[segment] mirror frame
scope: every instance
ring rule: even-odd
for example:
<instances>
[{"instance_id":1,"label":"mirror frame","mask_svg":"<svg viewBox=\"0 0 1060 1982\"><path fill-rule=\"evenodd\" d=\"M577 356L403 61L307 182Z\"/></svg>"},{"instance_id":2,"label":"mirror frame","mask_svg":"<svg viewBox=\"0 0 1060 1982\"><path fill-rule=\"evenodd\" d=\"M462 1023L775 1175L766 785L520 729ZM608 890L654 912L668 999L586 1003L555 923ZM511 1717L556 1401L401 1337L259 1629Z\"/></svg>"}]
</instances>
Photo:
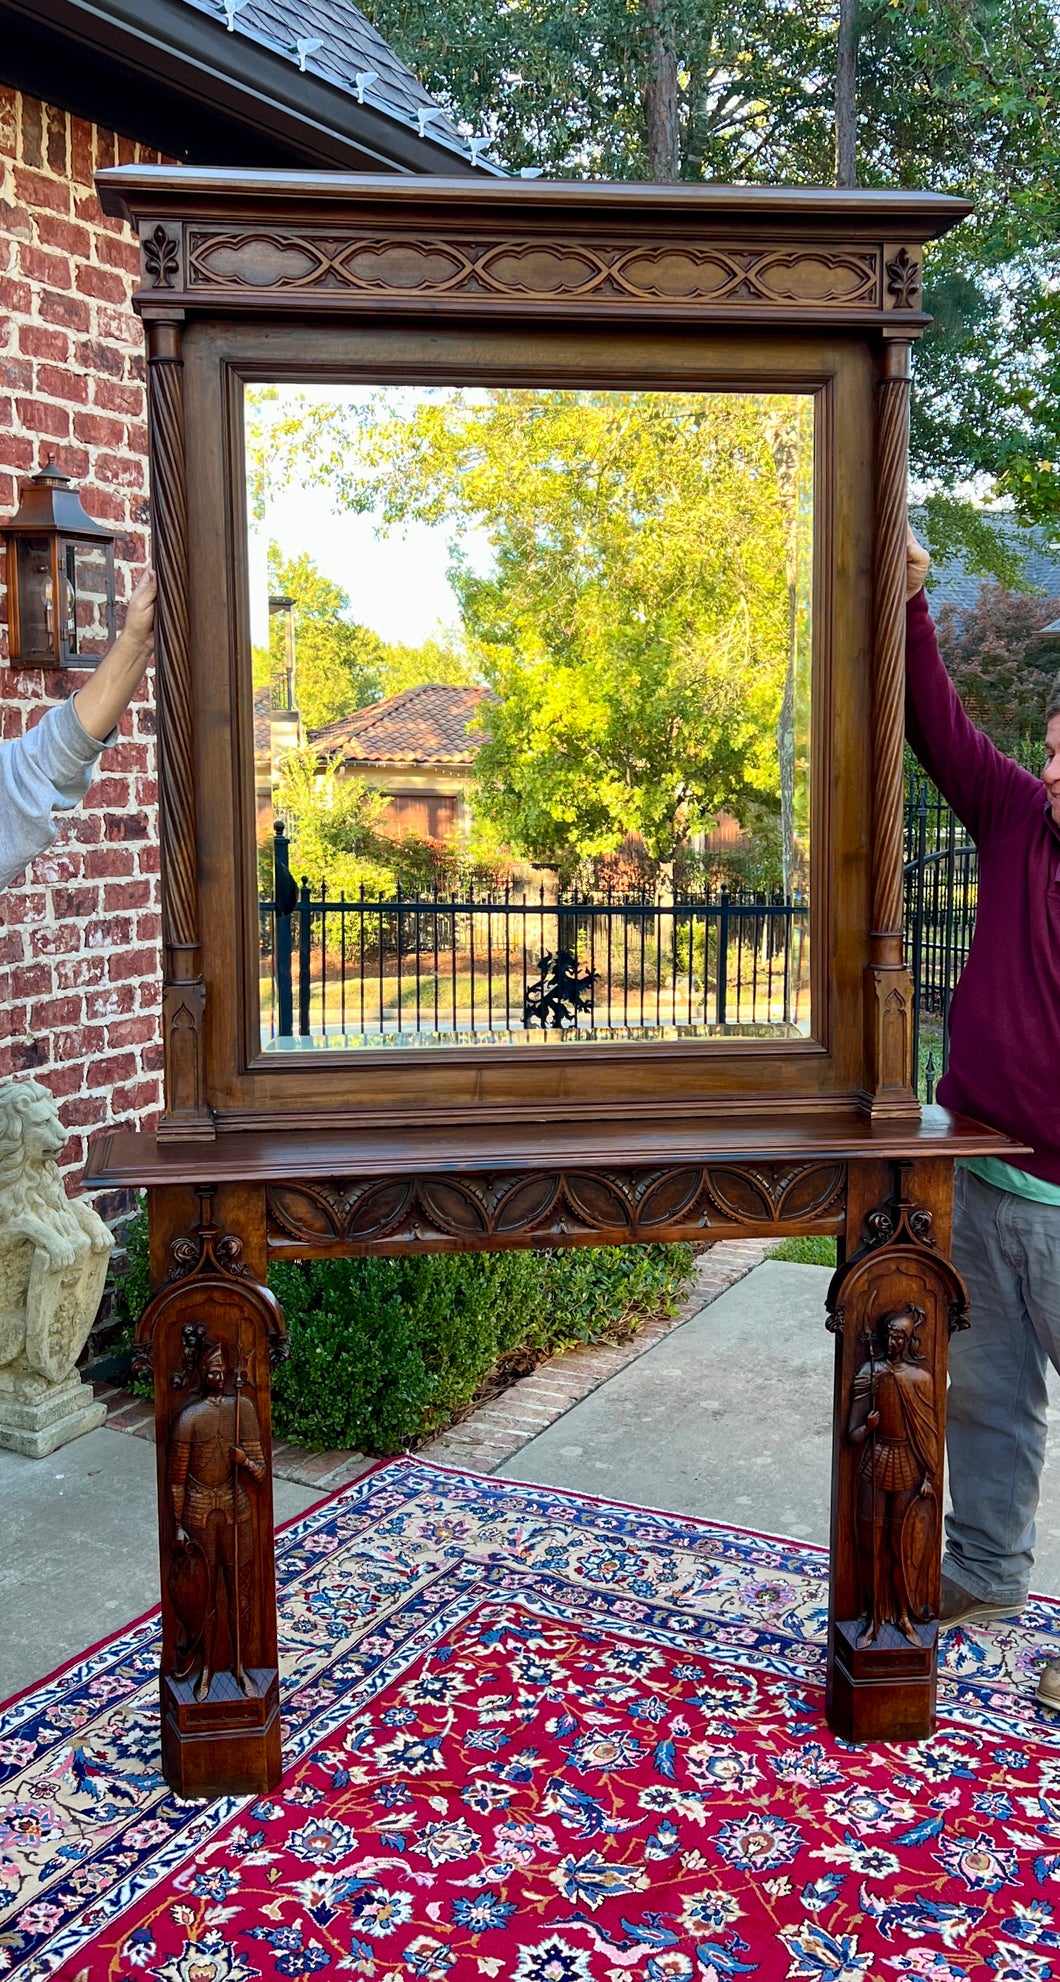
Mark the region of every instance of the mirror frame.
<instances>
[{"instance_id":1,"label":"mirror frame","mask_svg":"<svg viewBox=\"0 0 1060 1982\"><path fill-rule=\"evenodd\" d=\"M919 1114L911 1079L911 989L901 941L905 516L910 347L927 323L919 302L923 245L971 211L964 202L927 194L410 179L125 167L98 175L104 210L129 216L140 236L144 278L135 299L147 332L155 558L160 584L157 639L164 991L165 1108L159 1140L209 1139L222 1130L508 1123L817 1113L838 1107L897 1121ZM313 379L803 391L815 393L810 1040L604 1041L262 1054L258 1044L257 927L243 422L244 384Z\"/></svg>"}]
</instances>

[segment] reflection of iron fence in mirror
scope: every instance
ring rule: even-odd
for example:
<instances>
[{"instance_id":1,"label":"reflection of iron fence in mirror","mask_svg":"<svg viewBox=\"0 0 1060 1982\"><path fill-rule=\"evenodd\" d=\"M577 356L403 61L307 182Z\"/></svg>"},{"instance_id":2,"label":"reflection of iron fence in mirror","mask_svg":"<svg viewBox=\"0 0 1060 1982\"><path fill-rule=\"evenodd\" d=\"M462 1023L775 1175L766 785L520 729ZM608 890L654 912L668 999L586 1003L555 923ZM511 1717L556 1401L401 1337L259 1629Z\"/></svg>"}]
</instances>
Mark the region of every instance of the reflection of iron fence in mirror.
<instances>
[{"instance_id":1,"label":"reflection of iron fence in mirror","mask_svg":"<svg viewBox=\"0 0 1060 1982\"><path fill-rule=\"evenodd\" d=\"M948 1025L950 1002L971 944L978 898L978 855L955 814L938 793L919 781L912 789L905 808L904 918L906 952L914 982L913 1054L917 1091L925 1101L933 1101L936 1081L946 1067L948 1056Z\"/></svg>"},{"instance_id":2,"label":"reflection of iron fence in mirror","mask_svg":"<svg viewBox=\"0 0 1060 1982\"><path fill-rule=\"evenodd\" d=\"M362 1039L519 1037L729 1031L796 1036L808 1016L806 903L763 894L636 895L527 892L397 894L389 900L314 893L305 881L261 902L263 1029L266 1039L323 1043Z\"/></svg>"}]
</instances>

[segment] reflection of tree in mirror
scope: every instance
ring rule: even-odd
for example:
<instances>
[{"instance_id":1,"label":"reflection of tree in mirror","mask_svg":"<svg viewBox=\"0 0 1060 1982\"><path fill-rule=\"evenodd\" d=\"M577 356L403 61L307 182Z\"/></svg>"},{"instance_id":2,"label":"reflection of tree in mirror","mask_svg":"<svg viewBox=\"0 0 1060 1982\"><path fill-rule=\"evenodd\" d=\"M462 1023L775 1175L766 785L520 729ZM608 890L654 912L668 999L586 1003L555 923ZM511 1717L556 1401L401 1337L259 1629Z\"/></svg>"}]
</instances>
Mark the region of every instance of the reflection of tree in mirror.
<instances>
[{"instance_id":1,"label":"reflection of tree in mirror","mask_svg":"<svg viewBox=\"0 0 1060 1982\"><path fill-rule=\"evenodd\" d=\"M330 424L315 420L305 431L300 467L328 483L340 503L377 517L382 530L416 521L445 527L469 653L494 695L476 765L476 810L517 853L571 873L584 859L613 854L635 833L655 864L669 863L688 838L709 831L723 805L738 815L755 798L779 803L783 765L788 844L806 822L795 815L796 731L806 718L794 705L794 656L803 636L795 594L804 595L812 430L811 402L798 396L544 390L413 390L334 407ZM476 569L466 545L486 533L493 567ZM787 743L778 751L778 721L784 707Z\"/></svg>"},{"instance_id":2,"label":"reflection of tree in mirror","mask_svg":"<svg viewBox=\"0 0 1060 1982\"><path fill-rule=\"evenodd\" d=\"M296 700L304 731L310 733L374 701L423 682L463 683L472 677L466 655L434 638L417 647L387 642L369 628L351 619L351 601L342 587L324 575L307 552L287 556L275 541L268 545L268 593L288 597L292 602L297 663ZM254 650L254 687L271 687L274 707L284 707L286 694L285 626L279 614L270 621L270 648Z\"/></svg>"}]
</instances>

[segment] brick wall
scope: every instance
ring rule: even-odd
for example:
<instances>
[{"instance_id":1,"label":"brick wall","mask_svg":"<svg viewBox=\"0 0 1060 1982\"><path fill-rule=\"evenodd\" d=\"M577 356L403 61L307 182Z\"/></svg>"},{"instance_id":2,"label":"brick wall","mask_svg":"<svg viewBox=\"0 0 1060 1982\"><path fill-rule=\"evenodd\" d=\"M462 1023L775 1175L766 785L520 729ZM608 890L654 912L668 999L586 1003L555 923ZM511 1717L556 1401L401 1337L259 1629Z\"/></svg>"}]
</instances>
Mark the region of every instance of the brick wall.
<instances>
[{"instance_id":1,"label":"brick wall","mask_svg":"<svg viewBox=\"0 0 1060 1982\"><path fill-rule=\"evenodd\" d=\"M131 230L100 212L92 177L99 166L158 159L160 155L8 88L0 91L0 519L17 505L19 482L51 459L76 480L88 513L114 529L118 613L147 557L147 448L143 338L129 300L138 260ZM148 676L81 810L65 817L54 846L0 900L0 1076L30 1074L53 1090L69 1135L61 1164L76 1185L89 1133L103 1126L153 1126L160 1097L158 847L151 688ZM84 679L77 674L11 670L6 664L6 610L0 589L0 734L17 736ZM122 1206L100 1202L105 1216Z\"/></svg>"}]
</instances>

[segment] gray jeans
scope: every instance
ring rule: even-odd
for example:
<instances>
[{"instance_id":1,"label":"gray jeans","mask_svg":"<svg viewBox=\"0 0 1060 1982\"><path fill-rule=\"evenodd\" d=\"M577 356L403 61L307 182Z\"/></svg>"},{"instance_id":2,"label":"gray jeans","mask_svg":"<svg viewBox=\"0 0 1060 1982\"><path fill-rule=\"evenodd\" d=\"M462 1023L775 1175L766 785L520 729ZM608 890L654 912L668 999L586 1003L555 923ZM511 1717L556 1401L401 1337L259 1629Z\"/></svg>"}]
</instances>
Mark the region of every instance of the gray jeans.
<instances>
[{"instance_id":1,"label":"gray jeans","mask_svg":"<svg viewBox=\"0 0 1060 1982\"><path fill-rule=\"evenodd\" d=\"M1060 1206L1038 1203L992 1187L960 1167L955 1172L953 1260L969 1291L971 1327L951 1337L947 1416L947 1448L951 1510L947 1515L943 1570L974 1596L1020 1605L1027 1595L1033 1558L1036 1514L1047 1433L1047 1362L1060 1371Z\"/></svg>"}]
</instances>

